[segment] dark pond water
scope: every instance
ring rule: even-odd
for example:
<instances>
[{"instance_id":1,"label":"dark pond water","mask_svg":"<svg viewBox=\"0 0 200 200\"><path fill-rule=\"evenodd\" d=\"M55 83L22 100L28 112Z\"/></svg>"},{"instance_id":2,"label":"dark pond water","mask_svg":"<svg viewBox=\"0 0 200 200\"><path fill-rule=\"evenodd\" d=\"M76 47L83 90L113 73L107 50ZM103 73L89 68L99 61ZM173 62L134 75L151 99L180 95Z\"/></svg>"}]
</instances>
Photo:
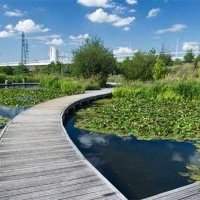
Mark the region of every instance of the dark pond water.
<instances>
[{"instance_id":1,"label":"dark pond water","mask_svg":"<svg viewBox=\"0 0 200 200\"><path fill-rule=\"evenodd\" d=\"M24 108L18 107L13 107L1 106L0 104L0 116L5 117L11 119L13 118L21 112L25 110Z\"/></svg>"},{"instance_id":2,"label":"dark pond water","mask_svg":"<svg viewBox=\"0 0 200 200\"><path fill-rule=\"evenodd\" d=\"M130 200L140 199L183 186L191 183L190 179L180 174L187 172L186 165L191 163L200 165L199 160L200 156L195 147L192 143L188 142L158 141L144 141L138 140L132 137L128 137L124 138L115 136L113 135L107 136L95 133L92 134L88 132L75 128L74 125L75 120L72 115L65 123L65 126L70 136L74 142L87 159Z\"/></svg>"}]
</instances>

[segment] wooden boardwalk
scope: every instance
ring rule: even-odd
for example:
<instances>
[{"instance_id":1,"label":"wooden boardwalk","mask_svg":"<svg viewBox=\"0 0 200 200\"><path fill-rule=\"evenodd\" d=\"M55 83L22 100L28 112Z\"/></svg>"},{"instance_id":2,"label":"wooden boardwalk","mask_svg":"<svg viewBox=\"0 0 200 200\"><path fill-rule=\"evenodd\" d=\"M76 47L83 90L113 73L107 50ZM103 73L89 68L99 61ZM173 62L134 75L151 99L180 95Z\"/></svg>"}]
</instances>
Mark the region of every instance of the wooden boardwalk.
<instances>
[{"instance_id":1,"label":"wooden boardwalk","mask_svg":"<svg viewBox=\"0 0 200 200\"><path fill-rule=\"evenodd\" d=\"M163 193L144 199L146 200L200 200L200 183L198 182L179 188Z\"/></svg>"},{"instance_id":2,"label":"wooden boardwalk","mask_svg":"<svg viewBox=\"0 0 200 200\"><path fill-rule=\"evenodd\" d=\"M18 115L0 134L0 200L59 200L63 199L74 200L125 200L126 198L88 162L74 145L68 136L62 124L62 120L63 112L72 105L78 104L83 101L104 96L110 94L111 90L107 90L95 91L84 94L65 97L49 101L38 105ZM148 200L200 200L200 183L196 183L151 197L145 199Z\"/></svg>"},{"instance_id":3,"label":"wooden boardwalk","mask_svg":"<svg viewBox=\"0 0 200 200\"><path fill-rule=\"evenodd\" d=\"M104 200L121 200L126 199L120 192L97 171L82 155L69 138L62 124L62 114L66 108L75 102L90 98L104 96L110 93L112 90L99 90L101 91L91 92L84 94L65 97L49 101L38 105L20 114L13 120L9 124L0 136L0 200L56 200L60 199L79 200L91 200L95 199Z\"/></svg>"}]
</instances>

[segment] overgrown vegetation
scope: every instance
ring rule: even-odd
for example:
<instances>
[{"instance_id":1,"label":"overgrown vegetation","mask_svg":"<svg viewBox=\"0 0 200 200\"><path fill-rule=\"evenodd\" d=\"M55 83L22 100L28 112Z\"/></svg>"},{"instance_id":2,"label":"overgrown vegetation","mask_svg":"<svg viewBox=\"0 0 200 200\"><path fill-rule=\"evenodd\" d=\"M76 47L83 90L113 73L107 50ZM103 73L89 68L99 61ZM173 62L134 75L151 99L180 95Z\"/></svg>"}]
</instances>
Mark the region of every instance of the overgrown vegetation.
<instances>
[{"instance_id":1,"label":"overgrown vegetation","mask_svg":"<svg viewBox=\"0 0 200 200\"><path fill-rule=\"evenodd\" d=\"M105 133L112 133L126 136L131 135L141 139L165 139L188 140L193 140L200 139L200 128L199 121L200 105L199 107L200 99L200 82L194 81L188 81L184 82L177 82L165 83L159 82L146 84L140 83L127 87L117 88L113 93L113 98L108 100L99 101L91 107L77 113L77 121L76 126L83 129Z\"/></svg>"}]
</instances>

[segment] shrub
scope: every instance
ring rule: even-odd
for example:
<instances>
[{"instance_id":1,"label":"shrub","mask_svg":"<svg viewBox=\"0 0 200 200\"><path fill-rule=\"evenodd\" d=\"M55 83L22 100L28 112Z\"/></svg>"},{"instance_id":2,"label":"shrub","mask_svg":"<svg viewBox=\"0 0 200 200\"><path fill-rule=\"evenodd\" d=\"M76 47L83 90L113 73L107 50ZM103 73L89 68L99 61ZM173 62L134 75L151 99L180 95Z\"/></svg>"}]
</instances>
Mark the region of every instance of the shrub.
<instances>
[{"instance_id":1,"label":"shrub","mask_svg":"<svg viewBox=\"0 0 200 200\"><path fill-rule=\"evenodd\" d=\"M122 64L122 70L125 77L130 80L140 80L145 81L154 79L153 78L153 67L156 61L156 56L153 52L145 53L139 52L135 54L132 59L126 59Z\"/></svg>"},{"instance_id":2,"label":"shrub","mask_svg":"<svg viewBox=\"0 0 200 200\"><path fill-rule=\"evenodd\" d=\"M159 56L160 59L164 62L165 66L172 66L173 65L173 61L171 55L169 54L163 53L162 52Z\"/></svg>"},{"instance_id":3,"label":"shrub","mask_svg":"<svg viewBox=\"0 0 200 200\"><path fill-rule=\"evenodd\" d=\"M59 86L62 93L66 93L70 95L73 94L80 93L84 92L84 86L83 86L77 82L62 80L59 81Z\"/></svg>"},{"instance_id":4,"label":"shrub","mask_svg":"<svg viewBox=\"0 0 200 200\"><path fill-rule=\"evenodd\" d=\"M6 75L4 74L0 74L0 83L5 83L6 77Z\"/></svg>"},{"instance_id":5,"label":"shrub","mask_svg":"<svg viewBox=\"0 0 200 200\"><path fill-rule=\"evenodd\" d=\"M187 63L192 63L194 59L194 55L192 50L188 50L185 55L184 57L184 61Z\"/></svg>"},{"instance_id":6,"label":"shrub","mask_svg":"<svg viewBox=\"0 0 200 200\"><path fill-rule=\"evenodd\" d=\"M0 67L0 73L2 73L8 75L13 75L14 69L13 68L9 66L4 66L6 67Z\"/></svg>"},{"instance_id":7,"label":"shrub","mask_svg":"<svg viewBox=\"0 0 200 200\"><path fill-rule=\"evenodd\" d=\"M58 89L59 87L59 81L58 77L52 76L43 76L40 81L41 87L43 87L53 89Z\"/></svg>"},{"instance_id":8,"label":"shrub","mask_svg":"<svg viewBox=\"0 0 200 200\"><path fill-rule=\"evenodd\" d=\"M153 72L153 76L155 80L157 80L165 77L166 71L166 66L164 61L159 57L158 57L154 66Z\"/></svg>"},{"instance_id":9,"label":"shrub","mask_svg":"<svg viewBox=\"0 0 200 200\"><path fill-rule=\"evenodd\" d=\"M16 74L20 74L19 75L28 73L29 72L28 68L24 65L18 65L18 66L14 68L14 72L12 73Z\"/></svg>"}]
</instances>

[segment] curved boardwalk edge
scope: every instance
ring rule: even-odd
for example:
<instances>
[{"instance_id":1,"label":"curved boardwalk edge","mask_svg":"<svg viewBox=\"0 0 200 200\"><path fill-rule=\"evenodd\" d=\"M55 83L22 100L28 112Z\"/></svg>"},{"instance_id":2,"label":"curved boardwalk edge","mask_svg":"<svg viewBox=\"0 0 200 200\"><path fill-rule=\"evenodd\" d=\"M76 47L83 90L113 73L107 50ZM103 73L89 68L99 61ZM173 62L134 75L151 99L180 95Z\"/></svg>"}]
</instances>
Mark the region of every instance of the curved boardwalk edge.
<instances>
[{"instance_id":1,"label":"curved boardwalk edge","mask_svg":"<svg viewBox=\"0 0 200 200\"><path fill-rule=\"evenodd\" d=\"M64 128L62 120L64 114L70 107L78 105L84 101L88 101L109 95L111 92L110 88L98 91L93 91L83 94L64 97L49 101L35 106L23 112L14 118L2 132L0 140L0 200L12 199L17 200L33 199L42 200L52 200L63 199L78 200L101 199L110 200L127 199L89 163L75 146L69 137Z\"/></svg>"},{"instance_id":2,"label":"curved boardwalk edge","mask_svg":"<svg viewBox=\"0 0 200 200\"><path fill-rule=\"evenodd\" d=\"M178 188L173 190L162 193L148 198L143 199L145 200L184 200L182 199L189 200L199 200L200 198L200 182L195 182L197 183L190 184L183 187Z\"/></svg>"}]
</instances>

